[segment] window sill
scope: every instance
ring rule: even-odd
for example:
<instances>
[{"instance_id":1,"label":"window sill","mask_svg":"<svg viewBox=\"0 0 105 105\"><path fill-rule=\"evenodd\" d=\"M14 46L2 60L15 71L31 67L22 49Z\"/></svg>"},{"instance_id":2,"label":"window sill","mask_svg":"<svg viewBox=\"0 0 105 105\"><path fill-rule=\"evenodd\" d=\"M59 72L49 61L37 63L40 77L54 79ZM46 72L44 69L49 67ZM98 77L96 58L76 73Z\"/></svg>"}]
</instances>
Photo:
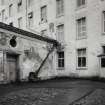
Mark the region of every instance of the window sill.
<instances>
[{"instance_id":1,"label":"window sill","mask_svg":"<svg viewBox=\"0 0 105 105\"><path fill-rule=\"evenodd\" d=\"M86 8L86 3L85 5L77 6L76 10L80 10L81 9Z\"/></svg>"},{"instance_id":2,"label":"window sill","mask_svg":"<svg viewBox=\"0 0 105 105\"><path fill-rule=\"evenodd\" d=\"M61 71L66 69L63 67L59 67L58 66L57 70Z\"/></svg>"},{"instance_id":3,"label":"window sill","mask_svg":"<svg viewBox=\"0 0 105 105\"><path fill-rule=\"evenodd\" d=\"M88 39L87 38L87 36L82 37L81 35L81 37L77 37L76 40Z\"/></svg>"},{"instance_id":4,"label":"window sill","mask_svg":"<svg viewBox=\"0 0 105 105\"><path fill-rule=\"evenodd\" d=\"M56 15L56 18L59 18L64 16L64 14L59 14L61 15Z\"/></svg>"},{"instance_id":5,"label":"window sill","mask_svg":"<svg viewBox=\"0 0 105 105\"><path fill-rule=\"evenodd\" d=\"M87 70L87 67L77 67L76 70Z\"/></svg>"},{"instance_id":6,"label":"window sill","mask_svg":"<svg viewBox=\"0 0 105 105\"><path fill-rule=\"evenodd\" d=\"M105 32L102 32L102 35L105 35Z\"/></svg>"}]
</instances>

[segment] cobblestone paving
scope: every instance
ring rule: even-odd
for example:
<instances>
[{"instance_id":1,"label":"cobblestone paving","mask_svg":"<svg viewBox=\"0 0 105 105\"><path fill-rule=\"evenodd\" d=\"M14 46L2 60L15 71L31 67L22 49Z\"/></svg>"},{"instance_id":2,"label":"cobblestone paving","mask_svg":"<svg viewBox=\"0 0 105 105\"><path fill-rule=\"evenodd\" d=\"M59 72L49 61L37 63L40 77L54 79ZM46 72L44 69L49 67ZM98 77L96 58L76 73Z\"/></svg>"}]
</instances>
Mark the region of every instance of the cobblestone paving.
<instances>
[{"instance_id":1,"label":"cobblestone paving","mask_svg":"<svg viewBox=\"0 0 105 105\"><path fill-rule=\"evenodd\" d=\"M105 90L101 89L97 89L95 90L89 95L76 102L75 102L72 104L69 105L105 105Z\"/></svg>"},{"instance_id":2,"label":"cobblestone paving","mask_svg":"<svg viewBox=\"0 0 105 105\"><path fill-rule=\"evenodd\" d=\"M72 90L68 89L64 89L60 88L62 89L59 89L55 88L57 89L49 88L28 88L30 89L26 89L14 92L9 93L4 96L0 98L0 105L53 105L52 102L52 101L57 95L61 96L61 94L67 94L69 90L70 91Z\"/></svg>"}]
</instances>

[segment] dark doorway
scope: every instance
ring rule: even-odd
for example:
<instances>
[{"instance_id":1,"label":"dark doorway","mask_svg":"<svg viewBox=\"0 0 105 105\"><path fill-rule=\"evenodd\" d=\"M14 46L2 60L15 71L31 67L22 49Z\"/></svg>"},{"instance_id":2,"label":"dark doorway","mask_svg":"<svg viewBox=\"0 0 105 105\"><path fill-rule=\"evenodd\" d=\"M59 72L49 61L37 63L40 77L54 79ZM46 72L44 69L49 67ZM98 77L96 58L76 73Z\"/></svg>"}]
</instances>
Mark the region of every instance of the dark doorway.
<instances>
[{"instance_id":1,"label":"dark doorway","mask_svg":"<svg viewBox=\"0 0 105 105\"><path fill-rule=\"evenodd\" d=\"M12 82L16 82L17 81L19 77L18 76L19 73L18 68L18 55L11 54L7 54L7 67L9 75L9 81Z\"/></svg>"}]
</instances>

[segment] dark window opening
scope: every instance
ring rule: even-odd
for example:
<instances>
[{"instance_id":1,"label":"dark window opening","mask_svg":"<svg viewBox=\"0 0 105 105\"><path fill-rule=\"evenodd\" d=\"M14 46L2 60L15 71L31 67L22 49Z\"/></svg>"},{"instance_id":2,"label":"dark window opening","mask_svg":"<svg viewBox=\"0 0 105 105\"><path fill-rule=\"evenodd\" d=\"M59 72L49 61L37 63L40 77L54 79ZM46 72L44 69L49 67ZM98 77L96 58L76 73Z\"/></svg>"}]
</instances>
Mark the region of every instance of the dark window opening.
<instances>
[{"instance_id":1,"label":"dark window opening","mask_svg":"<svg viewBox=\"0 0 105 105\"><path fill-rule=\"evenodd\" d=\"M102 46L103 50L103 54L105 54L105 46Z\"/></svg>"},{"instance_id":2,"label":"dark window opening","mask_svg":"<svg viewBox=\"0 0 105 105\"><path fill-rule=\"evenodd\" d=\"M64 63L64 51L60 51L62 52L58 52L58 68L64 68L65 64Z\"/></svg>"},{"instance_id":3,"label":"dark window opening","mask_svg":"<svg viewBox=\"0 0 105 105\"><path fill-rule=\"evenodd\" d=\"M105 58L101 58L101 67L103 67L104 69L105 65Z\"/></svg>"}]
</instances>

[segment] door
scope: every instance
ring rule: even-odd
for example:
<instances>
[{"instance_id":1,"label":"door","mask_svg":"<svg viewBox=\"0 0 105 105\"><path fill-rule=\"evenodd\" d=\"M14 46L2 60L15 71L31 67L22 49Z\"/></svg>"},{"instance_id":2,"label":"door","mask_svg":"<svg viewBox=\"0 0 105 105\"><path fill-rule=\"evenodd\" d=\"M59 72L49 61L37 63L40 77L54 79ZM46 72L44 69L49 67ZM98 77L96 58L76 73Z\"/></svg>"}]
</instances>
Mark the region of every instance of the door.
<instances>
[{"instance_id":1,"label":"door","mask_svg":"<svg viewBox=\"0 0 105 105\"><path fill-rule=\"evenodd\" d=\"M17 56L15 55L11 55L7 54L7 67L9 75L9 81L11 82L15 82L17 78Z\"/></svg>"}]
</instances>

